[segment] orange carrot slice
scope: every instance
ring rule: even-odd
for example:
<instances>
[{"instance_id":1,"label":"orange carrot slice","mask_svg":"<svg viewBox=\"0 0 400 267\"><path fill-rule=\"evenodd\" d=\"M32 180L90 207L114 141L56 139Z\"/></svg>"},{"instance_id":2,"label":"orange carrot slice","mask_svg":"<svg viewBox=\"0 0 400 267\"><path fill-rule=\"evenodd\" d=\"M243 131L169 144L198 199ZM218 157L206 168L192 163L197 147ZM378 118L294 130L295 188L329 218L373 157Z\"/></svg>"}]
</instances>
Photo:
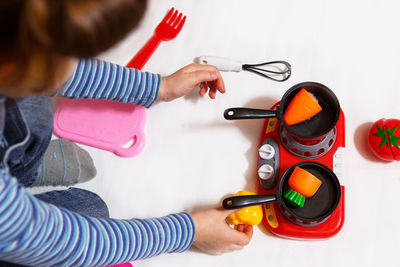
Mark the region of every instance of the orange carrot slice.
<instances>
[{"instance_id":1,"label":"orange carrot slice","mask_svg":"<svg viewBox=\"0 0 400 267\"><path fill-rule=\"evenodd\" d=\"M306 120L312 117L322 110L322 109L318 102L313 95L307 92L303 87L294 97L289 104L284 114L284 119L287 124L290 125L296 124Z\"/></svg>"},{"instance_id":2,"label":"orange carrot slice","mask_svg":"<svg viewBox=\"0 0 400 267\"><path fill-rule=\"evenodd\" d=\"M306 197L310 197L314 195L319 188L322 183L322 181L320 180L312 174L303 169L299 167L296 167L289 178L288 183L290 188Z\"/></svg>"}]
</instances>

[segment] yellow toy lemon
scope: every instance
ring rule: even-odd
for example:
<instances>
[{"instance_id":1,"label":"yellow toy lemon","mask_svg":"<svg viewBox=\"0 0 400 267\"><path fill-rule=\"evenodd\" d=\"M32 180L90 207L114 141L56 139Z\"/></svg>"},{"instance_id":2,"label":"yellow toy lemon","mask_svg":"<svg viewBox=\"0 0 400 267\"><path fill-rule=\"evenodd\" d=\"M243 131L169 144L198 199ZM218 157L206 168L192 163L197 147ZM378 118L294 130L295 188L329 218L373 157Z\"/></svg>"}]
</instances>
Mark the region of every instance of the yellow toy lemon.
<instances>
[{"instance_id":1,"label":"yellow toy lemon","mask_svg":"<svg viewBox=\"0 0 400 267\"><path fill-rule=\"evenodd\" d=\"M262 220L263 216L263 212L261 204L256 206L251 206L243 208L232 214L228 216L229 220L235 225L241 224L252 225L258 225ZM255 195L256 193L251 192L244 190L236 193L235 196L246 195Z\"/></svg>"}]
</instances>

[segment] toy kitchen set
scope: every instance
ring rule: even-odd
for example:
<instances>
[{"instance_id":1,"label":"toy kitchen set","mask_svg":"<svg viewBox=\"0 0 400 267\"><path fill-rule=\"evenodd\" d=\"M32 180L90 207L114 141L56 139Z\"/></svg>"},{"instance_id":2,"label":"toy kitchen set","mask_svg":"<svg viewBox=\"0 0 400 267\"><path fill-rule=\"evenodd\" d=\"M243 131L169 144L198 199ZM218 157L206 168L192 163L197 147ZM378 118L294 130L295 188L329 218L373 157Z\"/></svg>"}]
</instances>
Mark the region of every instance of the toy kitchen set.
<instances>
[{"instance_id":1,"label":"toy kitchen set","mask_svg":"<svg viewBox=\"0 0 400 267\"><path fill-rule=\"evenodd\" d=\"M262 204L263 215L262 220L264 225L270 232L278 237L301 240L322 240L332 237L340 231L344 223L345 211L344 164L345 132L345 119L337 98L333 92L323 84L312 82L304 82L293 86L285 93L280 101L268 109L230 108L225 110L224 116L227 120L250 119L265 119L259 145L258 170L257 174L258 192L253 195L237 195L224 199L223 204L224 209L232 209L253 206ZM290 177L297 166L321 179L321 185L314 195L308 198L301 207L290 205L285 192L289 191ZM285 116L285 112L301 90L309 92L322 109L312 116L293 124L289 124Z\"/></svg>"}]
</instances>

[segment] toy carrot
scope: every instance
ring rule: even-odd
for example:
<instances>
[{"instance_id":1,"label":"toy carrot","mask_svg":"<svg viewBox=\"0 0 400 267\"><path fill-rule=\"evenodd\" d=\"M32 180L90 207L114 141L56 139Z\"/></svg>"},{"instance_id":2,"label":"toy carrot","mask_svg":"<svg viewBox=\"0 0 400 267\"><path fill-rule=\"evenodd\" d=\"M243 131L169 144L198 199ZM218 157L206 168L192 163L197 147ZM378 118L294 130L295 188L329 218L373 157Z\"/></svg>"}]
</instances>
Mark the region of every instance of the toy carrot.
<instances>
[{"instance_id":1,"label":"toy carrot","mask_svg":"<svg viewBox=\"0 0 400 267\"><path fill-rule=\"evenodd\" d=\"M322 182L321 180L320 180L312 174L303 169L299 167L296 167L290 177L288 182L290 188L306 197L312 197L316 192L320 186Z\"/></svg>"},{"instance_id":2,"label":"toy carrot","mask_svg":"<svg viewBox=\"0 0 400 267\"><path fill-rule=\"evenodd\" d=\"M288 182L289 188L284 194L284 198L291 204L298 207L303 207L306 197L312 197L316 192L319 188L322 183L323 182L312 174L303 169L299 167L296 167L289 178Z\"/></svg>"},{"instance_id":3,"label":"toy carrot","mask_svg":"<svg viewBox=\"0 0 400 267\"><path fill-rule=\"evenodd\" d=\"M312 94L307 92L303 87L294 97L291 101L286 109L284 114L284 118L285 122L289 125L296 124L306 120L312 117L322 110L321 106L319 105L317 100Z\"/></svg>"},{"instance_id":4,"label":"toy carrot","mask_svg":"<svg viewBox=\"0 0 400 267\"><path fill-rule=\"evenodd\" d=\"M305 200L305 196L297 192L292 189L289 189L285 192L284 197L288 202L294 206L300 207L300 208L304 206Z\"/></svg>"}]
</instances>

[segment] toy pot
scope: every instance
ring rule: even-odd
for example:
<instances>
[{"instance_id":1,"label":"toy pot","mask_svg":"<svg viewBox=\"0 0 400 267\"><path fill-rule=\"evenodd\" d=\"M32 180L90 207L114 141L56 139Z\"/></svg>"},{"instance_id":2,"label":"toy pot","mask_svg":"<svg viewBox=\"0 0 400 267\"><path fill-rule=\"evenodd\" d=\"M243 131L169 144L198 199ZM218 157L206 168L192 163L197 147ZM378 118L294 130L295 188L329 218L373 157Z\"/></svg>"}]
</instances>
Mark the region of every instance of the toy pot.
<instances>
[{"instance_id":1,"label":"toy pot","mask_svg":"<svg viewBox=\"0 0 400 267\"><path fill-rule=\"evenodd\" d=\"M278 107L274 110L253 109L247 108L230 108L225 110L224 115L225 119L230 120L249 119L278 118L291 136L299 142L305 144L311 144L320 142L335 126L337 124L340 114L340 105L336 96L329 88L322 84L314 82L304 82L295 85L288 90L283 96ZM302 88L303 88L314 95L322 109L319 113L309 119L297 124L288 125L283 118L286 109L293 98Z\"/></svg>"},{"instance_id":2,"label":"toy pot","mask_svg":"<svg viewBox=\"0 0 400 267\"><path fill-rule=\"evenodd\" d=\"M226 209L235 209L255 205L265 204L272 202L276 202L282 214L292 223L302 226L310 227L318 225L326 221L338 206L341 196L341 190L339 181L336 175L327 167L321 163L309 161L305 161L296 164L292 166L285 172L281 178L279 186L275 194L270 194L250 195L229 197L223 200L223 207ZM306 198L304 206L301 208L290 205L283 199L283 195L289 188L288 181L293 171L297 166L309 172L322 181L321 185L313 197Z\"/></svg>"}]
</instances>

